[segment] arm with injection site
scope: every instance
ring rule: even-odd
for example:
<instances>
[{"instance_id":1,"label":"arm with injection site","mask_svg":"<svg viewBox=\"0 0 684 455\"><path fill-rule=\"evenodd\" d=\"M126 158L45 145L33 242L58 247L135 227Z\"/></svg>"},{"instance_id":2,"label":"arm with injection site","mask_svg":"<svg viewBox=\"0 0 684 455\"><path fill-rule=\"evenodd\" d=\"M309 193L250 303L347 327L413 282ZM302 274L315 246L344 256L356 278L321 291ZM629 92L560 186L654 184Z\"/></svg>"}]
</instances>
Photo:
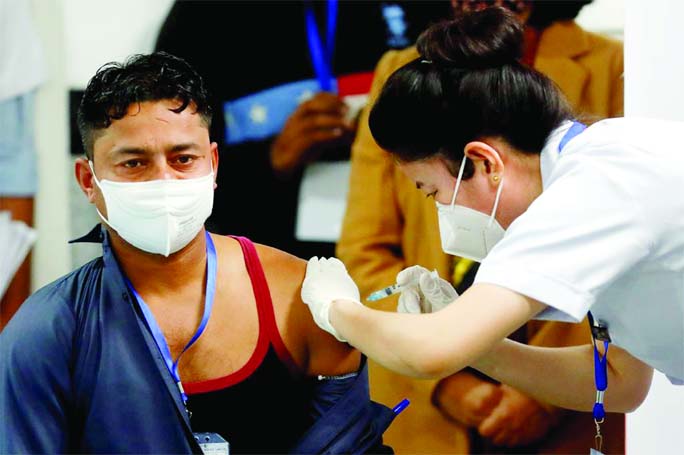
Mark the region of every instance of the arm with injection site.
<instances>
[{"instance_id":1,"label":"arm with injection site","mask_svg":"<svg viewBox=\"0 0 684 455\"><path fill-rule=\"evenodd\" d=\"M559 348L534 347L503 339L546 307L542 303L496 285L476 284L443 310L438 313L423 315L396 314L372 310L344 300L335 300L330 304L329 315L331 325L355 347L385 366L403 374L420 377L444 377L469 365L492 377L540 400L565 408L587 411L592 409L595 396L593 353L591 345ZM639 405L649 389L652 369L614 345L608 358L609 391L606 395L606 410L628 413Z\"/></svg>"}]
</instances>

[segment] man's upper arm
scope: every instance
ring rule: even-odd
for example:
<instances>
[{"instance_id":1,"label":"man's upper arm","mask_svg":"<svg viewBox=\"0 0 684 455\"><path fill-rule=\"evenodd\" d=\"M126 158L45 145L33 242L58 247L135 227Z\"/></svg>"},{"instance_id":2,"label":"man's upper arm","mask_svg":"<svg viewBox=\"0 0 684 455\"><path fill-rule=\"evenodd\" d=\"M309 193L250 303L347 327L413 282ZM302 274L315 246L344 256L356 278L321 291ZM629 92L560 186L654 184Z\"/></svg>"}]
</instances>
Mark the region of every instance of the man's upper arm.
<instances>
[{"instance_id":1,"label":"man's upper arm","mask_svg":"<svg viewBox=\"0 0 684 455\"><path fill-rule=\"evenodd\" d=\"M69 419L67 405L71 392L70 363L74 317L69 306L63 302L45 301L46 292L28 299L0 335L0 407L3 418L0 453L55 453L68 451Z\"/></svg>"},{"instance_id":2,"label":"man's upper arm","mask_svg":"<svg viewBox=\"0 0 684 455\"><path fill-rule=\"evenodd\" d=\"M276 321L281 338L298 366L306 375L336 375L356 371L359 367L360 353L347 344L340 342L331 335L319 328L314 321L308 306L301 299L301 286L305 276L307 261L271 247L257 244L259 257L262 264L272 298Z\"/></svg>"},{"instance_id":3,"label":"man's upper arm","mask_svg":"<svg viewBox=\"0 0 684 455\"><path fill-rule=\"evenodd\" d=\"M313 375L335 376L357 371L360 364L360 352L356 350L346 343L342 343L326 332L314 325L309 334L309 363L308 374Z\"/></svg>"}]
</instances>

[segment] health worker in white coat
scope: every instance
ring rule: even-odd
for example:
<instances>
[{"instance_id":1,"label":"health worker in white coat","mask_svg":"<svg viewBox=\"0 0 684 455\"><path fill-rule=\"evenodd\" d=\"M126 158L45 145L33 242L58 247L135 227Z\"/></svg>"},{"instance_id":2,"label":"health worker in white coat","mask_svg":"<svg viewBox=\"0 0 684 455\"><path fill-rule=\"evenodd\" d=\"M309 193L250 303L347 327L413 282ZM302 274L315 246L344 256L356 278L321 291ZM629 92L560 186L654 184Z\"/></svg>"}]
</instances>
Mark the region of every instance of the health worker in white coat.
<instances>
[{"instance_id":1,"label":"health worker in white coat","mask_svg":"<svg viewBox=\"0 0 684 455\"><path fill-rule=\"evenodd\" d=\"M437 203L442 247L446 253L482 261L473 286L441 310L425 315L381 312L360 304L358 290L339 259L311 258L301 293L319 326L392 370L415 377L445 377L469 365L540 400L575 410L628 412L638 407L648 393L654 367L676 383L684 381L684 171L683 123L624 118L603 120L586 128L573 117L557 87L546 77L520 63L523 33L514 16L499 8L490 8L430 27L418 40L419 58L398 69L386 83L371 110L369 123L374 138L418 188ZM593 321L594 345L552 348L523 345L504 338L532 318L580 322L588 313ZM398 274L397 282L404 285L404 307L425 313L438 305L433 291L445 284L426 270L414 266Z\"/></svg>"}]
</instances>

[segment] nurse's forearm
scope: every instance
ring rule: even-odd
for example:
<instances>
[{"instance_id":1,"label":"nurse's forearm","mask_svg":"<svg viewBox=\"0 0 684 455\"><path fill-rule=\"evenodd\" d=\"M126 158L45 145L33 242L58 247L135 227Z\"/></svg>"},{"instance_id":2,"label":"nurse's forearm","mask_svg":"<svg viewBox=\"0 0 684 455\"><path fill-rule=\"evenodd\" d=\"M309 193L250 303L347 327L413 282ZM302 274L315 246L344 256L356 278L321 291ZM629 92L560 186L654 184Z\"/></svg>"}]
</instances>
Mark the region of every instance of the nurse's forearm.
<instances>
[{"instance_id":1,"label":"nurse's forearm","mask_svg":"<svg viewBox=\"0 0 684 455\"><path fill-rule=\"evenodd\" d=\"M377 362L389 369L404 375L416 377L431 377L430 372L425 369L418 352L424 349L412 344L417 341L405 327L414 325L417 319L416 315L392 313L375 310L347 301L336 301L331 304L330 313L330 321L337 331L345 337L351 345L358 349Z\"/></svg>"},{"instance_id":2,"label":"nurse's forearm","mask_svg":"<svg viewBox=\"0 0 684 455\"><path fill-rule=\"evenodd\" d=\"M506 336L525 322L543 307L539 304L529 302L502 288L484 285L478 285L471 288L444 309L436 313L423 315L401 314L373 310L351 302L337 301L332 303L329 313L330 321L337 331L355 347L385 367L405 375L435 378L445 377L463 368L484 354Z\"/></svg>"},{"instance_id":3,"label":"nurse's forearm","mask_svg":"<svg viewBox=\"0 0 684 455\"><path fill-rule=\"evenodd\" d=\"M565 408L583 411L591 411L595 402L596 392L594 377L593 349L591 345L556 348L549 348L525 345L509 340L504 340L487 354L476 361L472 366L491 377L509 385L543 402ZM610 346L608 353L608 386L604 399L605 410L612 412L629 412L635 409L644 399L649 389L652 375L652 369L616 346Z\"/></svg>"}]
</instances>

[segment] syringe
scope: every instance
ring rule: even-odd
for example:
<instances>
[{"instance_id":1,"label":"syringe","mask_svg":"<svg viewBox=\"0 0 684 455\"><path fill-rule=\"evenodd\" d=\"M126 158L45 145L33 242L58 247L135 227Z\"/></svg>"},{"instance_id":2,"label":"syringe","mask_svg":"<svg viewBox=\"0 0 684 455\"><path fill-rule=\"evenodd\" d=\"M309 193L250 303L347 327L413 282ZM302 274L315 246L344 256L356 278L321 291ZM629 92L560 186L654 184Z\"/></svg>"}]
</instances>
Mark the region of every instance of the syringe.
<instances>
[{"instance_id":1,"label":"syringe","mask_svg":"<svg viewBox=\"0 0 684 455\"><path fill-rule=\"evenodd\" d=\"M367 301L371 302L379 300L400 292L404 289L404 286L397 284L392 285L372 293L367 297Z\"/></svg>"},{"instance_id":2,"label":"syringe","mask_svg":"<svg viewBox=\"0 0 684 455\"><path fill-rule=\"evenodd\" d=\"M403 285L397 284L396 283L387 287L371 293L366 300L370 302L376 301L390 296L394 294L402 292L406 287L411 286L417 283L417 280L412 280L412 281ZM433 270L430 274L434 279L438 279L439 277L437 270Z\"/></svg>"}]
</instances>

